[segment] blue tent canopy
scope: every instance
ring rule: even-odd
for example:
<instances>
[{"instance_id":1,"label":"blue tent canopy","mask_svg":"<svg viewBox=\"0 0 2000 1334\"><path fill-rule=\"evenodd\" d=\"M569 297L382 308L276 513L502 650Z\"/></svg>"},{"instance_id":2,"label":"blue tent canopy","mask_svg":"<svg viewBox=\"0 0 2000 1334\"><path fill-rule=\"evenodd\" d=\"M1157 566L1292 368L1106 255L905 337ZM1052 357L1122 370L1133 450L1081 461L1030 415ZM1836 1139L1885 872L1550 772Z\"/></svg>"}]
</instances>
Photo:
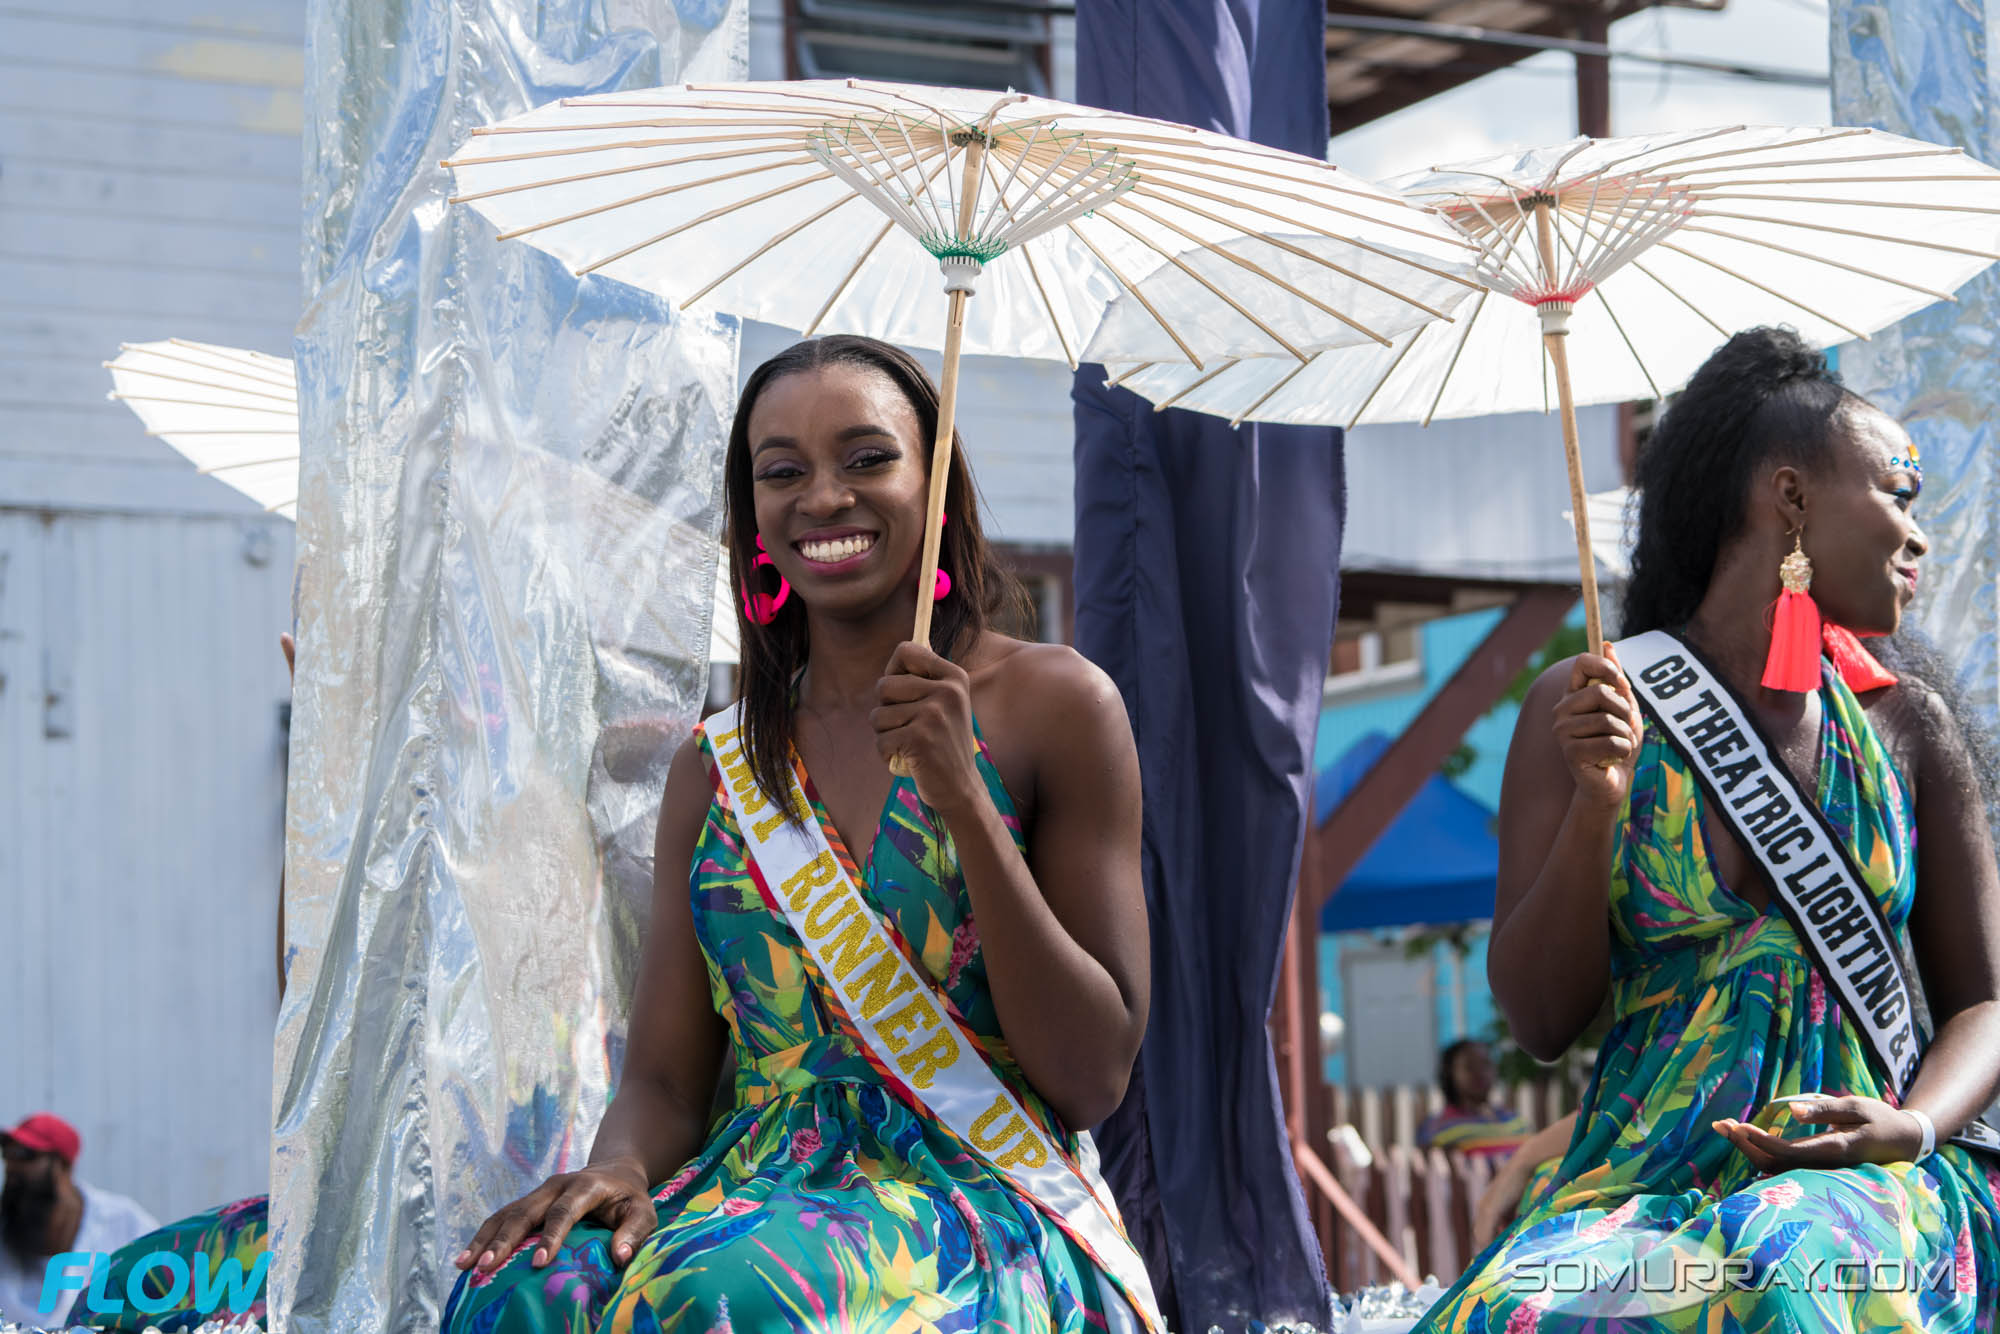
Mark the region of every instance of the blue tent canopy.
<instances>
[{"instance_id":1,"label":"blue tent canopy","mask_svg":"<svg viewBox=\"0 0 2000 1334\"><path fill-rule=\"evenodd\" d=\"M1321 929L1328 932L1417 924L1443 924L1491 917L1499 862L1497 840L1491 829L1493 813L1439 774L1430 777L1320 911ZM1316 775L1314 824L1323 823L1388 749L1391 739L1380 732L1369 732Z\"/></svg>"}]
</instances>

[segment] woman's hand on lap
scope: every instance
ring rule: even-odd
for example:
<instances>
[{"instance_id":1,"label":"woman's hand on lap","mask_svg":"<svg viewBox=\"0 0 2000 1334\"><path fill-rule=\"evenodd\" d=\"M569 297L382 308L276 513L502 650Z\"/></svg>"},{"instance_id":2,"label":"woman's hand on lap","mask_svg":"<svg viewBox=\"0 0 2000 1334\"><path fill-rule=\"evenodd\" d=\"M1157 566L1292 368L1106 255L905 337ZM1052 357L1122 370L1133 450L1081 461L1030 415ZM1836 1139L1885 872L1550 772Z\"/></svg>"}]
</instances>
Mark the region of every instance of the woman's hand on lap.
<instances>
[{"instance_id":1,"label":"woman's hand on lap","mask_svg":"<svg viewBox=\"0 0 2000 1334\"><path fill-rule=\"evenodd\" d=\"M1869 1097L1828 1097L1819 1101L1786 1103L1795 1121L1824 1125L1824 1130L1796 1139L1787 1139L1757 1126L1726 1117L1711 1124L1729 1139L1763 1172L1772 1173L1798 1168L1823 1168L1914 1161L1920 1149L1923 1131L1917 1119L1882 1100Z\"/></svg>"},{"instance_id":2,"label":"woman's hand on lap","mask_svg":"<svg viewBox=\"0 0 2000 1334\"><path fill-rule=\"evenodd\" d=\"M972 725L970 678L962 668L927 647L908 640L897 647L877 687L877 706L871 713L879 753L888 762L900 754L925 804L942 813L963 810L971 803L985 797L985 784L976 766L977 746Z\"/></svg>"},{"instance_id":3,"label":"woman's hand on lap","mask_svg":"<svg viewBox=\"0 0 2000 1334\"><path fill-rule=\"evenodd\" d=\"M459 1268L489 1274L501 1267L528 1238L537 1239L531 1264L539 1269L553 1259L570 1229L580 1220L615 1229L609 1250L615 1264L622 1266L658 1224L650 1187L638 1166L627 1164L599 1164L571 1173L559 1174L489 1217L453 1263Z\"/></svg>"},{"instance_id":4,"label":"woman's hand on lap","mask_svg":"<svg viewBox=\"0 0 2000 1334\"><path fill-rule=\"evenodd\" d=\"M1629 789L1642 727L1639 705L1612 647L1607 644L1604 655L1583 652L1573 659L1567 691L1554 708L1553 730L1579 794L1592 805L1613 812L1620 808Z\"/></svg>"}]
</instances>

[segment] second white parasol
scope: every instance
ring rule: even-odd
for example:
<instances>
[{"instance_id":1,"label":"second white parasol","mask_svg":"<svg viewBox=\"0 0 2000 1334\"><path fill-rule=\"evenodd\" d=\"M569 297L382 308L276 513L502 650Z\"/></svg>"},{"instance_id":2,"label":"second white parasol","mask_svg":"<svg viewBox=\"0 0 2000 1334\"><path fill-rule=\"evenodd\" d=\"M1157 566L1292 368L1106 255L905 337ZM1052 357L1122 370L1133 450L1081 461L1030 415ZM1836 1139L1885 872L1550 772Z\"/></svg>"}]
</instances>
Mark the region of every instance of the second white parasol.
<instances>
[{"instance_id":1,"label":"second white parasol","mask_svg":"<svg viewBox=\"0 0 2000 1334\"><path fill-rule=\"evenodd\" d=\"M944 350L944 366L919 588L930 587L937 561L961 352L1082 360L1164 360L1200 366L1216 356L1262 352L1302 361L1308 349L1355 341L1387 346L1396 335L1440 317L1469 290L1476 248L1440 219L1327 163L1184 126L1015 94L845 80L680 86L565 100L479 131L450 161L462 202L582 273L601 273L688 305L696 303L802 330L855 333ZM919 597L915 640L929 642L930 601Z\"/></svg>"},{"instance_id":2,"label":"second white parasol","mask_svg":"<svg viewBox=\"0 0 2000 1334\"><path fill-rule=\"evenodd\" d=\"M1305 364L1263 356L1197 369L1170 363L1114 366L1112 379L1156 402L1245 419L1356 425L1559 408L1562 414L1588 626L1593 649L1602 643L1574 405L1661 397L1680 387L1721 340L1758 324L1789 323L1817 347L1863 337L1949 294L2000 257L2000 172L1953 149L1858 127L1735 127L1665 135L1571 142L1396 178L1386 183L1440 209L1482 246L1481 275L1491 290L1467 299L1455 324L1423 327L1381 346L1328 349Z\"/></svg>"}]
</instances>

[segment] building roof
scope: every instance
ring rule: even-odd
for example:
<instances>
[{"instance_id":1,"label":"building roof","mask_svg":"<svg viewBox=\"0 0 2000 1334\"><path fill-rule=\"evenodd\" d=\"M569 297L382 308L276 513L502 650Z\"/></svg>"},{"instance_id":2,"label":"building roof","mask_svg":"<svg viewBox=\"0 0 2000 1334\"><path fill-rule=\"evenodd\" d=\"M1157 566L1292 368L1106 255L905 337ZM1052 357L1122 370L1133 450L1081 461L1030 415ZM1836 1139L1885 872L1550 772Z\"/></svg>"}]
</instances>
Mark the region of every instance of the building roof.
<instances>
[{"instance_id":1,"label":"building roof","mask_svg":"<svg viewBox=\"0 0 2000 1334\"><path fill-rule=\"evenodd\" d=\"M1537 54L1533 45L1504 45L1466 35L1456 41L1444 35L1450 28L1483 29L1498 35L1577 38L1579 15L1593 12L1607 23L1672 0L1604 0L1599 5L1552 0L1368 0L1364 3L1330 0L1326 38L1328 94L1332 135L1337 135ZM1445 30L1428 33L1384 31L1342 26L1342 19L1357 16L1362 19L1413 21L1410 26L1432 26ZM1685 7L1720 8L1720 3L1679 0Z\"/></svg>"},{"instance_id":2,"label":"building roof","mask_svg":"<svg viewBox=\"0 0 2000 1334\"><path fill-rule=\"evenodd\" d=\"M1348 435L1345 456L1348 511L1342 549L1342 571L1430 577L1469 583L1576 584L1576 537L1564 514L1570 503L1560 426L1555 414L1527 413L1439 422L1427 428L1415 424L1359 427ZM1616 406L1579 408L1578 424L1586 490L1595 492L1621 485Z\"/></svg>"}]
</instances>

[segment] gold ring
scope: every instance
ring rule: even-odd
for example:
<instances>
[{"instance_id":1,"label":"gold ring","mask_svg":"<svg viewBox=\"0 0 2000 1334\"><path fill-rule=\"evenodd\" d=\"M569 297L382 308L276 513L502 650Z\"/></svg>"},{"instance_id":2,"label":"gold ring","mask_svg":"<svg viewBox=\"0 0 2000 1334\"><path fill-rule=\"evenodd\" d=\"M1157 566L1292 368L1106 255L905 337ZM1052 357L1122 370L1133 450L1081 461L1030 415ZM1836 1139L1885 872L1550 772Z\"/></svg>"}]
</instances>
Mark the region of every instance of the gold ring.
<instances>
[{"instance_id":1,"label":"gold ring","mask_svg":"<svg viewBox=\"0 0 2000 1334\"><path fill-rule=\"evenodd\" d=\"M900 777L907 778L911 776L911 770L908 761L902 752L896 752L888 759L888 766L893 775Z\"/></svg>"}]
</instances>

